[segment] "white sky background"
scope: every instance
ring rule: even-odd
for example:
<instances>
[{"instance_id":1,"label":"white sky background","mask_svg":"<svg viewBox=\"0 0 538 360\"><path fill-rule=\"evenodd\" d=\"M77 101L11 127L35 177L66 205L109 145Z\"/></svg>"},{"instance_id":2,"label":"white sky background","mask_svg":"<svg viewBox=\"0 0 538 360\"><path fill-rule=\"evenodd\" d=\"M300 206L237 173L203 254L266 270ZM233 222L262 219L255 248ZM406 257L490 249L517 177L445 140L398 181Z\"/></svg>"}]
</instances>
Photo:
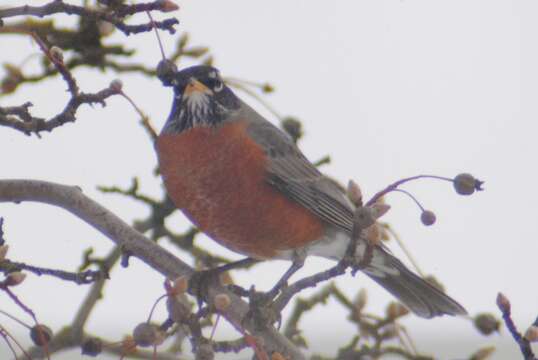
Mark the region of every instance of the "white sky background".
<instances>
[{"instance_id":1,"label":"white sky background","mask_svg":"<svg viewBox=\"0 0 538 360\"><path fill-rule=\"evenodd\" d=\"M538 3L534 1L437 1L397 0L355 1L181 1L179 33L173 36L161 33L170 54L181 31L191 32L192 44L209 45L223 75L272 83L278 90L267 98L279 112L300 117L307 133L300 147L312 161L330 153L333 162L322 170L346 183L350 177L359 182L366 197L399 178L425 173L449 176L468 171L485 181L486 191L470 198L457 196L449 183L423 181L407 186L439 218L435 227L421 226L419 212L411 201L397 193L386 198L393 207L385 218L397 229L425 271L439 277L451 294L473 314L488 311L499 315L494 302L499 290L512 300L514 319L523 332L537 315L535 203L538 193L536 159L538 75ZM109 100L106 109L82 107L76 124L68 124L39 139L0 127L1 177L41 179L80 186L87 194L129 222L146 215L148 209L126 198L98 193L96 185L129 186L132 175L139 177L143 192L159 195L161 183L150 175L156 163L154 151L132 108L119 97ZM72 270L79 266L81 249L93 246L98 254L106 254L112 243L76 218L59 209L40 204L0 204L12 260ZM88 330L118 340L146 317L155 298L162 294L162 279L134 258L129 269L115 269L104 301L97 306ZM518 350L504 329L501 335L484 338L465 319L443 318L428 320L410 317L404 321L421 351L435 353L444 359L464 358L483 345L499 346L495 359L519 358ZM78 286L31 275L15 292L36 312L39 319L57 329L71 320L86 290ZM352 338L354 328L346 321L343 309L331 302L304 319L301 324L315 351L329 353ZM160 129L171 107L171 92L156 79L120 75L125 89ZM34 114L48 118L60 111L66 102L65 84L57 78L36 86L23 86L16 95L0 98L1 106L17 105L31 100ZM235 275L241 284L269 288L289 266L286 262L274 261ZM369 311L381 312L391 297L361 274L354 278L347 276L337 280L351 297L364 285L370 293ZM120 32L107 41L124 43L139 50L137 59L154 65L160 57L153 33L125 38ZM2 36L0 46L0 60L20 64L29 54L40 52L27 38ZM106 87L115 74L79 69L75 73L83 91L94 91ZM310 258L302 275L318 271L331 263ZM0 297L0 308L28 319L5 297ZM187 225L178 214L171 222L178 231ZM209 240L203 240L209 248L233 256ZM241 97L261 110L272 121L276 120L242 93ZM2 319L1 323L17 333L18 326ZM221 338L231 336L222 327ZM391 249L401 254L393 242ZM73 20L62 16L67 25Z\"/></svg>"}]
</instances>

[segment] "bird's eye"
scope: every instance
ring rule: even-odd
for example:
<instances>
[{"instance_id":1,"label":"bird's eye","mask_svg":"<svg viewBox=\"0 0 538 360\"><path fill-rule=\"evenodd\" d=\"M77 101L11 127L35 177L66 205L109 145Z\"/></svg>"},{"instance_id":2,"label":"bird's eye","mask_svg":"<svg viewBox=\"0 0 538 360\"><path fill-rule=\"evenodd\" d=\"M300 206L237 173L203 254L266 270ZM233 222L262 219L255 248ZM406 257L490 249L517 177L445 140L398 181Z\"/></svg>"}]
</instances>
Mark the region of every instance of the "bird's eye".
<instances>
[{"instance_id":1,"label":"bird's eye","mask_svg":"<svg viewBox=\"0 0 538 360\"><path fill-rule=\"evenodd\" d=\"M220 92L224 87L224 85L222 81L218 79L215 79L214 82L213 90L216 92Z\"/></svg>"}]
</instances>

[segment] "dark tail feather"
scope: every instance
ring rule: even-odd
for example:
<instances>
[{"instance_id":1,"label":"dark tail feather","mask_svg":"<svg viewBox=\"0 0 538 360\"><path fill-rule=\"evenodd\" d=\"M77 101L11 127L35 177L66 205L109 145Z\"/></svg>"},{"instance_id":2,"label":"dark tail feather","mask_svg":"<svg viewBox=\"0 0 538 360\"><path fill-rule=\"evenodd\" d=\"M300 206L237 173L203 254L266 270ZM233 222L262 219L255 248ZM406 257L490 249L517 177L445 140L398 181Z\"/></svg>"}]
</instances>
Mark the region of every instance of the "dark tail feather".
<instances>
[{"instance_id":1,"label":"dark tail feather","mask_svg":"<svg viewBox=\"0 0 538 360\"><path fill-rule=\"evenodd\" d=\"M375 281L387 290L413 312L417 315L424 318L431 318L436 316L449 315L467 315L466 311L461 305L441 291L423 279L412 272L401 262L392 255L381 249L376 250L371 266L364 271Z\"/></svg>"}]
</instances>

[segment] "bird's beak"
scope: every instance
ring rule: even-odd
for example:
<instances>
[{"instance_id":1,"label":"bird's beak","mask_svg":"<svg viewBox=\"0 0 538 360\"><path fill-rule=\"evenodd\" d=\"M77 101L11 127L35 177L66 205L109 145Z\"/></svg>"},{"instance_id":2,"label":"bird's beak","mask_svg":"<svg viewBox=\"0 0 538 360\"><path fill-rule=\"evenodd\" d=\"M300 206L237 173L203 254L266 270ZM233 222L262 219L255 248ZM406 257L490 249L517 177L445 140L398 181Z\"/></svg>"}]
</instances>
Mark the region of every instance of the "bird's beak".
<instances>
[{"instance_id":1,"label":"bird's beak","mask_svg":"<svg viewBox=\"0 0 538 360\"><path fill-rule=\"evenodd\" d=\"M187 96L187 97L196 92L201 93L211 94L212 92L211 90L202 83L196 79L195 78L191 78L184 91L184 95Z\"/></svg>"}]
</instances>

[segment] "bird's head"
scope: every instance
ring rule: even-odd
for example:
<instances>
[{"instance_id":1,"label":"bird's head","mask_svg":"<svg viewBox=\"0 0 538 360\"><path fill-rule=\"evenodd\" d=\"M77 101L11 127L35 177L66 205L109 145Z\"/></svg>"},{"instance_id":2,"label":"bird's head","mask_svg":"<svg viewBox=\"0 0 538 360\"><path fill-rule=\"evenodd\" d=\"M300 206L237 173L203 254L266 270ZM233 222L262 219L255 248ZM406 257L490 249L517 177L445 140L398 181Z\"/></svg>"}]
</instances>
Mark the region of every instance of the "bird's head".
<instances>
[{"instance_id":1,"label":"bird's head","mask_svg":"<svg viewBox=\"0 0 538 360\"><path fill-rule=\"evenodd\" d=\"M198 126L215 126L222 122L230 112L232 112L238 108L240 104L239 100L223 81L218 70L210 66L201 65L187 68L176 72L171 79L170 84L174 90L174 97L172 109L169 117L162 132L180 132Z\"/></svg>"}]
</instances>

